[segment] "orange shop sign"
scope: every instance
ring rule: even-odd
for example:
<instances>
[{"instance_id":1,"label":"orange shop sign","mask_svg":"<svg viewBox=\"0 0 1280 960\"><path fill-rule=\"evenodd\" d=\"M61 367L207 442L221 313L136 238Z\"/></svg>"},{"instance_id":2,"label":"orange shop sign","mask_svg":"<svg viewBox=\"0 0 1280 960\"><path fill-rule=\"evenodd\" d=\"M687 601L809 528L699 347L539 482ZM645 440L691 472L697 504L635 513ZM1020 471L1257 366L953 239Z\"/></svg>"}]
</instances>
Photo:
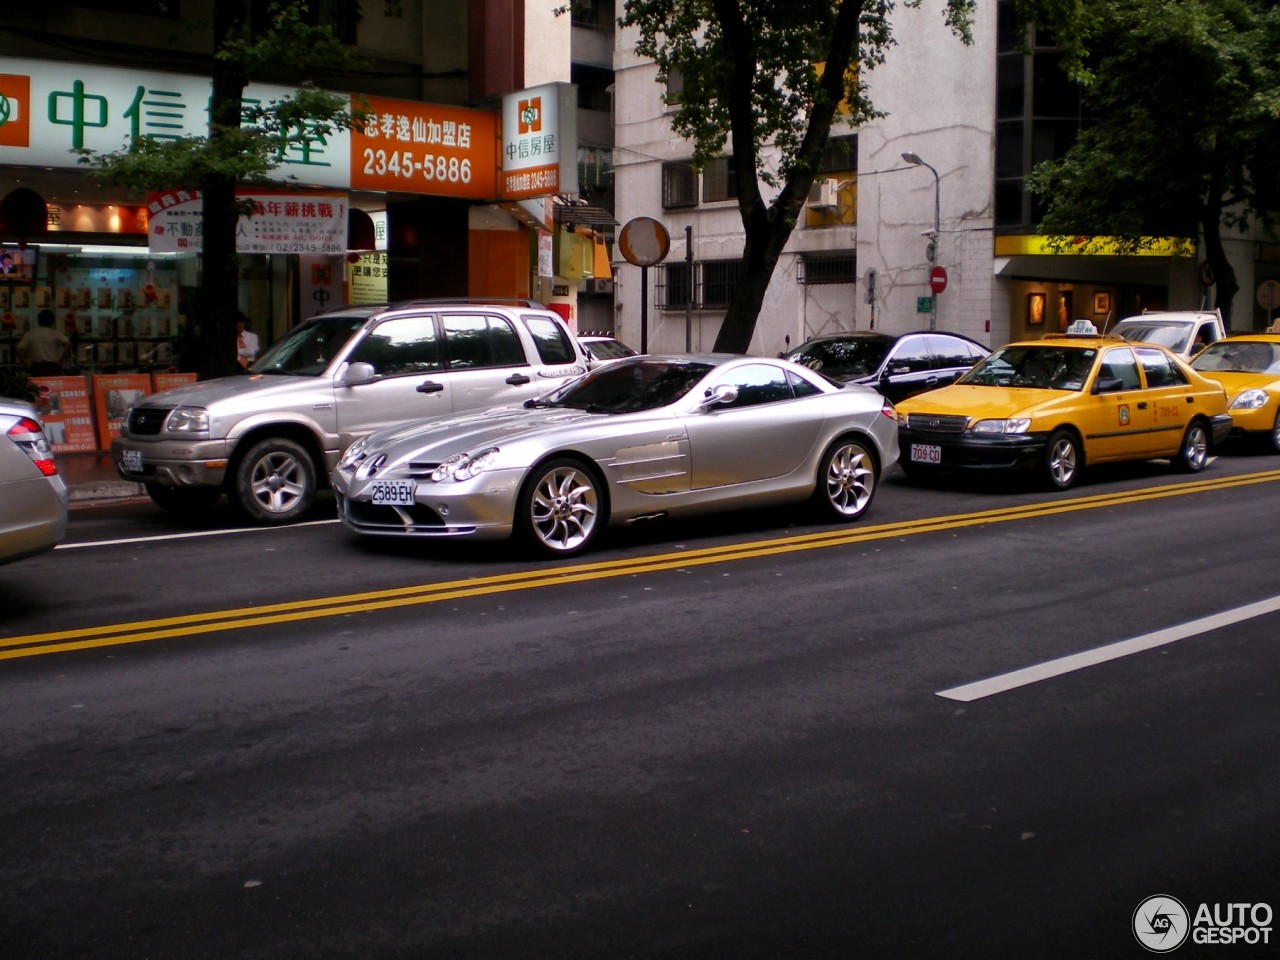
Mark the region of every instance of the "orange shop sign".
<instances>
[{"instance_id":1,"label":"orange shop sign","mask_svg":"<svg viewBox=\"0 0 1280 960\"><path fill-rule=\"evenodd\" d=\"M422 193L478 199L495 198L498 142L496 114L411 101L366 97L367 123L351 129L351 189Z\"/></svg>"}]
</instances>

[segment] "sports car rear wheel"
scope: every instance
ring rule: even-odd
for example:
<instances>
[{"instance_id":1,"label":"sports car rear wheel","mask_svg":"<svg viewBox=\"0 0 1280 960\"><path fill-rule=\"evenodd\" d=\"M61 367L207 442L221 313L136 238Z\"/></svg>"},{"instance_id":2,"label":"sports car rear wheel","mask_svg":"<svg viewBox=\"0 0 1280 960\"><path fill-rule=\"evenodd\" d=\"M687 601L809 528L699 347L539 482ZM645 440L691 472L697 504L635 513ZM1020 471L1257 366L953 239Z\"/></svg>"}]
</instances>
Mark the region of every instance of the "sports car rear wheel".
<instances>
[{"instance_id":1,"label":"sports car rear wheel","mask_svg":"<svg viewBox=\"0 0 1280 960\"><path fill-rule=\"evenodd\" d=\"M602 499L598 479L579 461L567 458L549 460L538 466L526 481L517 508L517 526L530 544L542 554L563 557L579 553L588 547L603 524Z\"/></svg>"},{"instance_id":2,"label":"sports car rear wheel","mask_svg":"<svg viewBox=\"0 0 1280 960\"><path fill-rule=\"evenodd\" d=\"M873 455L864 443L852 438L842 438L828 448L822 460L813 499L815 506L825 518L833 520L852 520L862 515L870 506L876 490L876 463Z\"/></svg>"}]
</instances>

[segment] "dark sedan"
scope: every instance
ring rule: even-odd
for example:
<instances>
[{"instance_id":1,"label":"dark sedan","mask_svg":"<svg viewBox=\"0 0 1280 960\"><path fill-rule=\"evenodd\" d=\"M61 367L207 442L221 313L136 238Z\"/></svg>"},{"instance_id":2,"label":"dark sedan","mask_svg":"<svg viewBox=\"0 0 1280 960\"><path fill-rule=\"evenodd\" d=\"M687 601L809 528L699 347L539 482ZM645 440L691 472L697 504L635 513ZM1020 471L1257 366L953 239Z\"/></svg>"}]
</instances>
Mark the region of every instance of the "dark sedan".
<instances>
[{"instance_id":1,"label":"dark sedan","mask_svg":"<svg viewBox=\"0 0 1280 960\"><path fill-rule=\"evenodd\" d=\"M853 331L815 337L786 354L785 358L820 372L834 380L869 385L894 402L952 383L990 353L990 349L961 334L932 331L892 334L875 331Z\"/></svg>"}]
</instances>

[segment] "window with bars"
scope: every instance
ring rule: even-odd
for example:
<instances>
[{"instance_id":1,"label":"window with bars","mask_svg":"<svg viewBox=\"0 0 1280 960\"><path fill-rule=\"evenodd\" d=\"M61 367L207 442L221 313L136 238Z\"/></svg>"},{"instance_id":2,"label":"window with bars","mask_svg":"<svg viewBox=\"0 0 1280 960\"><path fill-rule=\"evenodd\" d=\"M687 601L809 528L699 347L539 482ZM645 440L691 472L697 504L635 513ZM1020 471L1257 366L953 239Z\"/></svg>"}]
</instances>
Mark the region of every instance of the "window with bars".
<instances>
[{"instance_id":1,"label":"window with bars","mask_svg":"<svg viewBox=\"0 0 1280 960\"><path fill-rule=\"evenodd\" d=\"M662 164L662 201L664 210L697 206L697 173L691 161L667 161Z\"/></svg>"},{"instance_id":2,"label":"window with bars","mask_svg":"<svg viewBox=\"0 0 1280 960\"><path fill-rule=\"evenodd\" d=\"M856 134L845 136L834 136L829 139L828 144L818 165L818 174L842 173L857 170L857 159L858 139Z\"/></svg>"},{"instance_id":3,"label":"window with bars","mask_svg":"<svg viewBox=\"0 0 1280 960\"><path fill-rule=\"evenodd\" d=\"M695 261L691 285L689 263L677 260L660 266L655 287L655 299L660 310L682 310L691 304L694 309L722 309L728 306L734 288L741 274L741 259L731 259Z\"/></svg>"},{"instance_id":4,"label":"window with bars","mask_svg":"<svg viewBox=\"0 0 1280 960\"><path fill-rule=\"evenodd\" d=\"M853 252L826 252L803 254L800 259L798 282L807 285L840 284L850 284L855 282L856 272L856 258Z\"/></svg>"}]
</instances>

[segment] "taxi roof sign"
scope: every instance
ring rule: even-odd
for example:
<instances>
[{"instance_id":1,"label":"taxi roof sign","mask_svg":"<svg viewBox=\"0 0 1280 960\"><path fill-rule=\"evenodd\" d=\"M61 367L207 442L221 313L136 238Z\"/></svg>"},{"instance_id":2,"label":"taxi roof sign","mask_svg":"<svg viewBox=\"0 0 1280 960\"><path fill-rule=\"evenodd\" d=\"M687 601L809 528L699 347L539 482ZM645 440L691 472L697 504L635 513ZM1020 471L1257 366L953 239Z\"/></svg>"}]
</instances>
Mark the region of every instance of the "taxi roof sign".
<instances>
[{"instance_id":1,"label":"taxi roof sign","mask_svg":"<svg viewBox=\"0 0 1280 960\"><path fill-rule=\"evenodd\" d=\"M1081 318L1073 321L1069 326L1066 332L1072 334L1098 335L1098 329L1094 323L1087 319Z\"/></svg>"}]
</instances>

